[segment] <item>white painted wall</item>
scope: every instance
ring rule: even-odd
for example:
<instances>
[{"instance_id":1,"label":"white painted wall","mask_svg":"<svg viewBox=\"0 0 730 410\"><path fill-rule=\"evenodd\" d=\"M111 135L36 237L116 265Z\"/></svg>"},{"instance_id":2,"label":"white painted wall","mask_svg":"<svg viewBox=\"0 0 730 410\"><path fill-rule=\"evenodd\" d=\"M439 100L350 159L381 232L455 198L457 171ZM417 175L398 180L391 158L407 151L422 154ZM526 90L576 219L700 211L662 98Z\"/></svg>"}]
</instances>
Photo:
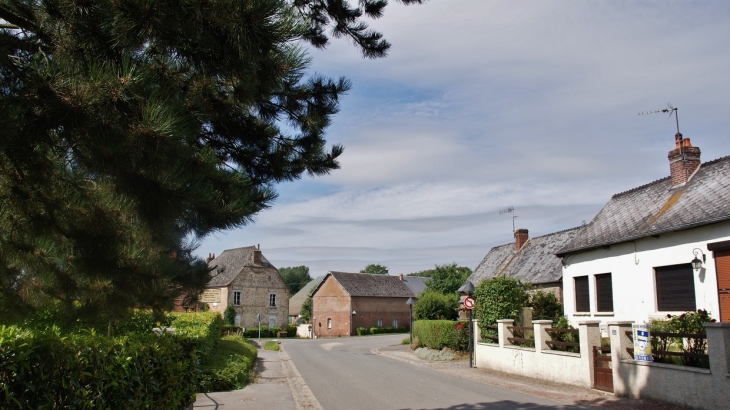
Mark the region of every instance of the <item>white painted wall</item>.
<instances>
[{"instance_id":1,"label":"white painted wall","mask_svg":"<svg viewBox=\"0 0 730 410\"><path fill-rule=\"evenodd\" d=\"M705 253L707 260L699 274L694 273L695 294L697 309L707 309L717 320L719 309L715 263L712 252L707 250L707 243L730 240L730 220L711 225L637 240L610 246L606 249L602 248L569 255L564 259L563 278L565 314L573 325L582 320L591 319L606 321L623 321L646 322L652 318L664 318L668 314L678 314L683 312L661 312L657 310L654 269L656 267L689 263L694 257L692 250L697 247ZM612 273L614 313L596 312L595 274ZM573 277L588 275L591 311L588 315L577 315L575 311L575 294Z\"/></svg>"}]
</instances>

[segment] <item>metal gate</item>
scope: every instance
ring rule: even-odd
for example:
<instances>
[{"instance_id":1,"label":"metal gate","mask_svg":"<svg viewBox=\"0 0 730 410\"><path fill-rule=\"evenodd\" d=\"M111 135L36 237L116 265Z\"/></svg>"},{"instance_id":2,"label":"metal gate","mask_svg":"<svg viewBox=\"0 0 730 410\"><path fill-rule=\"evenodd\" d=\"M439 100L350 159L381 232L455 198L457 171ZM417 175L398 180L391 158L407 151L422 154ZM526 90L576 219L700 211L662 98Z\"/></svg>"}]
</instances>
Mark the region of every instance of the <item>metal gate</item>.
<instances>
[{"instance_id":1,"label":"metal gate","mask_svg":"<svg viewBox=\"0 0 730 410\"><path fill-rule=\"evenodd\" d=\"M601 347L593 346L594 385L595 389L612 392L614 391L613 386L613 380L611 362L610 347Z\"/></svg>"}]
</instances>

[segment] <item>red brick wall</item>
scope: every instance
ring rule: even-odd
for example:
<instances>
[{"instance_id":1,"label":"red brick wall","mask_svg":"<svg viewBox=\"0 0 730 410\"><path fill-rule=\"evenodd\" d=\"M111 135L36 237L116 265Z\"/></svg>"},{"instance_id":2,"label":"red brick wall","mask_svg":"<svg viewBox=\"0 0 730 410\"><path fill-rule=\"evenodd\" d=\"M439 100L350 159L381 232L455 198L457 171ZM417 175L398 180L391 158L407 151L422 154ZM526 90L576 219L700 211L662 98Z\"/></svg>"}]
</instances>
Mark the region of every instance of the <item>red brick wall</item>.
<instances>
[{"instance_id":1,"label":"red brick wall","mask_svg":"<svg viewBox=\"0 0 730 410\"><path fill-rule=\"evenodd\" d=\"M315 334L320 337L350 336L350 318L351 314L350 305L350 297L341 287L333 277L329 276L325 280L312 298L312 316L314 317L313 324ZM331 328L328 327L328 319L331 319Z\"/></svg>"},{"instance_id":2,"label":"red brick wall","mask_svg":"<svg viewBox=\"0 0 730 410\"><path fill-rule=\"evenodd\" d=\"M409 323L409 307L406 303L408 298L365 297L364 297L354 297L352 305L356 313L353 318L354 330L358 327L363 327L368 328L377 326L377 319L382 319L382 326L387 327L392 326L393 319L398 319L398 326L407 326Z\"/></svg>"},{"instance_id":3,"label":"red brick wall","mask_svg":"<svg viewBox=\"0 0 730 410\"><path fill-rule=\"evenodd\" d=\"M686 182L689 178L701 164L700 157L700 151L698 147L691 146L689 138L681 139L681 134L678 134L676 148L668 153L668 157L670 164L670 170L672 187Z\"/></svg>"}]
</instances>

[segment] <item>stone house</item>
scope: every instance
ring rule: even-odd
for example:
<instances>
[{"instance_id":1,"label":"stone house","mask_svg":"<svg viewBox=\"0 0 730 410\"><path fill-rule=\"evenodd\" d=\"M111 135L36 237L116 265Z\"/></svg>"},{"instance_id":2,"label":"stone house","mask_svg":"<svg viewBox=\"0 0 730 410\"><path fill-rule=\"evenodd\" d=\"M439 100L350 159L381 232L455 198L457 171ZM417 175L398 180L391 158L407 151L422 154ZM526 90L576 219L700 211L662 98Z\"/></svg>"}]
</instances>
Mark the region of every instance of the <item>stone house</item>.
<instances>
[{"instance_id":1,"label":"stone house","mask_svg":"<svg viewBox=\"0 0 730 410\"><path fill-rule=\"evenodd\" d=\"M409 326L410 311L406 301L415 295L407 285L396 276L358 273L329 272L312 293L312 310L314 335L318 337L325 337L348 336L354 334L356 328L361 327L367 328L376 327L394 327Z\"/></svg>"},{"instance_id":2,"label":"stone house","mask_svg":"<svg viewBox=\"0 0 730 410\"><path fill-rule=\"evenodd\" d=\"M515 242L493 247L476 268L469 279L475 285L483 280L501 276L519 279L524 283L530 283L537 289L553 292L559 301L563 301L562 268L561 260L554 255L577 234L580 228L573 228L529 239L528 229L516 229L515 234Z\"/></svg>"},{"instance_id":3,"label":"stone house","mask_svg":"<svg viewBox=\"0 0 730 410\"><path fill-rule=\"evenodd\" d=\"M675 148L668 153L670 176L613 196L596 217L556 254L563 260L563 283L565 294L565 313L572 322L589 319L601 321L604 328L607 322L626 321L645 322L653 318L666 318L667 314L677 315L689 310L706 309L717 319L730 323L730 156L700 164L700 150L678 133L675 137ZM697 269L693 267L692 261L698 263Z\"/></svg>"},{"instance_id":4,"label":"stone house","mask_svg":"<svg viewBox=\"0 0 730 410\"><path fill-rule=\"evenodd\" d=\"M253 246L225 250L219 256L211 255L208 259L208 265L211 269L211 279L199 301L207 303L212 311L223 313L228 306L233 306L236 312L235 324L245 327L258 327L257 315L261 314L261 324L271 327L275 326L282 328L286 326L289 310L289 290L275 267L265 258L260 250Z\"/></svg>"}]
</instances>

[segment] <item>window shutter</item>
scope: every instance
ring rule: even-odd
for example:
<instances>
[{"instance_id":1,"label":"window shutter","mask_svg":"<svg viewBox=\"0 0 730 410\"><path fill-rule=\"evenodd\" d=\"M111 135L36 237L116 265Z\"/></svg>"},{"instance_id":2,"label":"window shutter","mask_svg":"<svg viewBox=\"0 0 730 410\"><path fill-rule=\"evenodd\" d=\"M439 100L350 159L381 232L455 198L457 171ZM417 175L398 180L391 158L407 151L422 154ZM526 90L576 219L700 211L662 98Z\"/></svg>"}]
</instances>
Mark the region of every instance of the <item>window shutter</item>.
<instances>
[{"instance_id":1,"label":"window shutter","mask_svg":"<svg viewBox=\"0 0 730 410\"><path fill-rule=\"evenodd\" d=\"M611 272L606 274L600 274L595 276L596 290L596 307L598 312L613 312L612 279Z\"/></svg>"},{"instance_id":2,"label":"window shutter","mask_svg":"<svg viewBox=\"0 0 730 410\"><path fill-rule=\"evenodd\" d=\"M721 322L730 322L730 250L714 251L714 254L718 284L718 293L720 305L719 306L720 310L719 315Z\"/></svg>"},{"instance_id":3,"label":"window shutter","mask_svg":"<svg viewBox=\"0 0 730 410\"><path fill-rule=\"evenodd\" d=\"M589 285L587 276L580 277L574 277L575 289L576 312L590 312Z\"/></svg>"},{"instance_id":4,"label":"window shutter","mask_svg":"<svg viewBox=\"0 0 730 410\"><path fill-rule=\"evenodd\" d=\"M657 307L658 311L694 311L696 307L693 271L691 264L655 267L656 277Z\"/></svg>"}]
</instances>

